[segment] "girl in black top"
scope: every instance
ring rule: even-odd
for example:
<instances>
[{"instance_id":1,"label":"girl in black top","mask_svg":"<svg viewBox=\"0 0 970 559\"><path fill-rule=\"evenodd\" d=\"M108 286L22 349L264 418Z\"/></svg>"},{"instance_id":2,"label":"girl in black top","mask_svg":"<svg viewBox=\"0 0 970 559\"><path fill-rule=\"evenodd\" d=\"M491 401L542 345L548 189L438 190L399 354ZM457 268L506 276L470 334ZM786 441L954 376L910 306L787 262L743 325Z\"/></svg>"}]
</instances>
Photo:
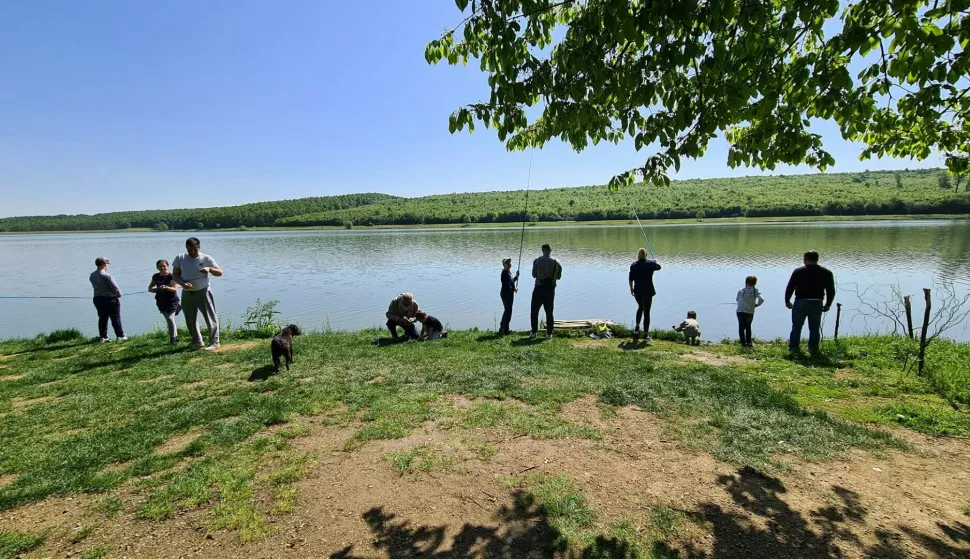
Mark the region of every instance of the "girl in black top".
<instances>
[{"instance_id":1,"label":"girl in black top","mask_svg":"<svg viewBox=\"0 0 970 559\"><path fill-rule=\"evenodd\" d=\"M500 277L501 283L501 289L500 294L503 304L504 310L499 330L499 335L508 335L510 332L510 323L515 293L517 292L517 288L516 284L519 277L518 271L514 277L510 274L511 264L511 258L506 258L502 260L503 266L503 270Z\"/></svg>"},{"instance_id":2,"label":"girl in black top","mask_svg":"<svg viewBox=\"0 0 970 559\"><path fill-rule=\"evenodd\" d=\"M169 273L169 263L165 260L158 260L156 264L158 272L152 276L148 291L155 293L155 300L158 310L166 319L171 344L175 345L179 342L175 317L182 311L173 275Z\"/></svg>"}]
</instances>

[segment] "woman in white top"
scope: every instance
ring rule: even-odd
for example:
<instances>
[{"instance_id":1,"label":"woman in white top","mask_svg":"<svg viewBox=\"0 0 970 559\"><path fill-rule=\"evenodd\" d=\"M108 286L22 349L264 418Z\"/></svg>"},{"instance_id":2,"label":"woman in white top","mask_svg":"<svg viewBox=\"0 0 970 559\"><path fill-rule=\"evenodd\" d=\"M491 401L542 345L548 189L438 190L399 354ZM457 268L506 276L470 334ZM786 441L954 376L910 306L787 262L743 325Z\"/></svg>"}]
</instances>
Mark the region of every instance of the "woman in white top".
<instances>
[{"instance_id":1,"label":"woman in white top","mask_svg":"<svg viewBox=\"0 0 970 559\"><path fill-rule=\"evenodd\" d=\"M761 306L765 301L756 287L757 279L755 276L748 276L745 281L745 287L739 291L736 298L737 304L737 315L739 326L739 333L740 343L742 347L753 347L752 338L752 324L756 307Z\"/></svg>"}]
</instances>

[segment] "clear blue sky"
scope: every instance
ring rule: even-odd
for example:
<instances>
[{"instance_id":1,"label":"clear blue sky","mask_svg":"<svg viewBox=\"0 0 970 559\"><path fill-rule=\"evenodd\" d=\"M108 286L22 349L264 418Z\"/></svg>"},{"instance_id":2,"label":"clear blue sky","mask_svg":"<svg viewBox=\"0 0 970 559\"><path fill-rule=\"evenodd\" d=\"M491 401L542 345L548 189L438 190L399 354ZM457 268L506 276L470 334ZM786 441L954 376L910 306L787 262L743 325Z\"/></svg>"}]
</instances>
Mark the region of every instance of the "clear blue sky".
<instances>
[{"instance_id":1,"label":"clear blue sky","mask_svg":"<svg viewBox=\"0 0 970 559\"><path fill-rule=\"evenodd\" d=\"M523 188L527 178L528 154L508 153L490 130L452 136L447 128L448 113L461 104L487 98L486 76L473 67L428 66L423 59L424 44L461 19L453 0L407 0L355 2L305 1L196 1L136 2L31 0L0 2L0 216L219 205L375 190L405 196L463 191ZM559 143L534 154L533 188L603 184L614 174L640 163L648 153L637 154L631 145L599 146L578 155ZM940 166L940 160L858 162L859 147L843 142L834 126L818 127L838 161L835 171ZM714 177L756 174L757 170L727 168L725 143L718 142L697 162L686 162L678 178ZM783 169L779 173L804 172L809 169Z\"/></svg>"}]
</instances>

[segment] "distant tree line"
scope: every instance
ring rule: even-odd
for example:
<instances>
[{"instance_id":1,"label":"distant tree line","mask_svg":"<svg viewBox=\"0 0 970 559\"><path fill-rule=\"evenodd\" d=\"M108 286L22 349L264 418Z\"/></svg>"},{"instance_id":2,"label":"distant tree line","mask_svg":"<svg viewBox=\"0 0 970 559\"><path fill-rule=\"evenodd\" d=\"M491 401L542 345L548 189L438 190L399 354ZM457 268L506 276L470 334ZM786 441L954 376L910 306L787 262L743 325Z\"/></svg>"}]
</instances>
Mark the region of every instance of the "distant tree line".
<instances>
[{"instance_id":1,"label":"distant tree line","mask_svg":"<svg viewBox=\"0 0 970 559\"><path fill-rule=\"evenodd\" d=\"M134 228L149 228L160 231L172 229L194 229L272 226L281 218L323 211L337 211L377 202L396 200L394 196L375 193L364 193L255 203L233 206L206 208L117 212L89 215L28 216L0 219L0 232L112 230Z\"/></svg>"},{"instance_id":2,"label":"distant tree line","mask_svg":"<svg viewBox=\"0 0 970 559\"><path fill-rule=\"evenodd\" d=\"M607 188L598 186L531 191L527 221L585 221L633 219L634 210L641 220L660 219L809 216L838 216L970 213L970 195L945 188L939 179L947 171L929 170L800 175L673 181L669 187L634 185L612 195ZM525 191L439 195L390 201L334 211L326 211L279 219L278 226L353 225L402 225L517 222L523 219Z\"/></svg>"},{"instance_id":3,"label":"distant tree line","mask_svg":"<svg viewBox=\"0 0 970 559\"><path fill-rule=\"evenodd\" d=\"M776 176L673 181L670 186L660 187L637 184L612 195L606 187L596 186L531 191L527 221L570 221L631 220L635 211L641 220L660 219L757 217L952 214L970 214L970 195L942 169ZM174 229L325 226L351 228L363 226L517 222L523 219L524 191L491 192L438 195L406 199L383 194L360 194L298 199L214 208L119 212L93 215L20 217L0 219L0 231L72 231L150 228L159 231Z\"/></svg>"}]
</instances>

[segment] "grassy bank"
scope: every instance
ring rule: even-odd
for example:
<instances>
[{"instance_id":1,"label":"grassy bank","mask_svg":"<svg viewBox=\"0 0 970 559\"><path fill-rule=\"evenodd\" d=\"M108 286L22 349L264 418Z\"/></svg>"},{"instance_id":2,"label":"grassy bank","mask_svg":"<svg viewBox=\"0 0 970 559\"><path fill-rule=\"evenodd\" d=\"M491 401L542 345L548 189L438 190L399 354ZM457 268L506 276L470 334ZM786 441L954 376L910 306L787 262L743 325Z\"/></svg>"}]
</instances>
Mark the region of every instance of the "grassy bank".
<instances>
[{"instance_id":1,"label":"grassy bank","mask_svg":"<svg viewBox=\"0 0 970 559\"><path fill-rule=\"evenodd\" d=\"M921 379L902 367L912 349L907 341L894 338L853 338L825 345L821 359L788 359L782 343L766 343L749 352L724 343L694 349L663 339L648 347L632 347L618 339L602 342L566 337L536 343L517 336L501 339L479 331L458 332L437 343L375 344L375 331L315 333L297 338L294 370L272 375L267 340L235 338L214 354L167 346L163 333L135 337L126 343L95 344L68 333L0 343L0 512L53 496L92 492L105 494L100 506L107 511L120 506L112 492L125 485L142 495L136 510L139 518L161 520L181 512L207 508L206 529L238 531L243 538L260 538L273 518L293 509L295 485L315 463L292 444L307 432L300 417L318 417L326 424L349 430L342 449L351 453L379 440L401 439L430 421L451 430L496 429L522 437L598 439L602 431L561 416L563 406L592 394L605 417L628 405L661 417L667 436L688 448L741 467L784 472L792 461L823 461L843 458L853 449L907 448L898 437L872 426L903 428L933 434L970 436L969 345L937 341L930 354L931 377ZM386 459L385 466L402 474L434 470L442 465L434 453L417 447ZM523 478L516 482L540 501L570 490L564 480ZM569 545L584 547L596 536L582 523L562 532L580 534ZM37 534L3 534L2 546L42 541ZM473 445L480 459L488 460L490 443L481 440ZM467 399L469 405L453 406L455 397Z\"/></svg>"}]
</instances>

